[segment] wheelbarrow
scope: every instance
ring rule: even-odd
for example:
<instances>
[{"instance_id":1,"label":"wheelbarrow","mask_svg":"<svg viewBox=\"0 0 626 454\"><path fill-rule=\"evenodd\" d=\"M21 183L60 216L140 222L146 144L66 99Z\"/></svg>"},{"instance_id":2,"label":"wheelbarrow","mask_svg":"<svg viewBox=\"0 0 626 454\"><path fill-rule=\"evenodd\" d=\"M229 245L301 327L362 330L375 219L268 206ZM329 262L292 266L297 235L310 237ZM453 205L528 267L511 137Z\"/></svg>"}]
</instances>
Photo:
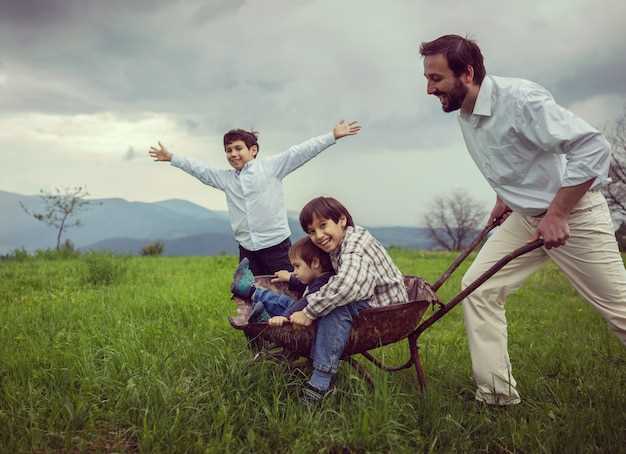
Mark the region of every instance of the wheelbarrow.
<instances>
[{"instance_id":1,"label":"wheelbarrow","mask_svg":"<svg viewBox=\"0 0 626 454\"><path fill-rule=\"evenodd\" d=\"M491 230L502 222L498 219L486 226L468 247L454 261L432 286L417 276L405 276L404 281L409 297L409 302L362 310L354 320L350 337L341 359L346 361L373 387L373 381L368 372L352 357L359 354L384 371L394 372L414 366L418 381L418 387L422 392L426 385L426 377L420 362L419 349L419 336L509 262L519 256L543 246L543 240L540 239L519 248L502 258L447 303L443 304L438 298L436 293L458 267L483 241ZM243 331L252 347L258 349L265 345L280 346L288 358L310 357L311 349L315 335L315 323L308 327L295 327L289 324L278 327L271 326L266 322L248 322L252 308L251 303L236 297L232 297L237 306L237 315L228 319L232 327ZM370 350L401 341L407 338L410 356L406 363L395 367L386 366L371 354ZM288 290L286 283L271 283L272 276L255 276L255 284L259 286L290 295L296 299L300 296ZM429 317L422 321L427 309L432 306L434 311Z\"/></svg>"}]
</instances>

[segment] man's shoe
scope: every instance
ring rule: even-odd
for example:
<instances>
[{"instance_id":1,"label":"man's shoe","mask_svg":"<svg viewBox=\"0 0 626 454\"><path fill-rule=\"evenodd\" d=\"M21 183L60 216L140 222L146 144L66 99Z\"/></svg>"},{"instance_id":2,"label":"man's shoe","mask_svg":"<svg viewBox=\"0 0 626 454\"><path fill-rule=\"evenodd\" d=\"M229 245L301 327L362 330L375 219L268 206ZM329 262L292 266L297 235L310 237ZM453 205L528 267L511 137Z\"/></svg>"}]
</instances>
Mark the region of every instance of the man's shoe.
<instances>
[{"instance_id":1,"label":"man's shoe","mask_svg":"<svg viewBox=\"0 0 626 454\"><path fill-rule=\"evenodd\" d=\"M249 260L245 257L239 264L234 274L231 289L232 293L240 298L249 299L254 291L254 277L249 267Z\"/></svg>"}]
</instances>

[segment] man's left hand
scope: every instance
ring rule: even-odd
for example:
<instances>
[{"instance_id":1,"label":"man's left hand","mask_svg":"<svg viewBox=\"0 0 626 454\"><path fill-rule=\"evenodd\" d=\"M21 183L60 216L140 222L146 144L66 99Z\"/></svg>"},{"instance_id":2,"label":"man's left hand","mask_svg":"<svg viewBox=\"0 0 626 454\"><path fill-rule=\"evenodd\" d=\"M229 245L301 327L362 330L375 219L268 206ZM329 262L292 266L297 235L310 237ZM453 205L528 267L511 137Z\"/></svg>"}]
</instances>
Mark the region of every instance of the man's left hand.
<instances>
[{"instance_id":1,"label":"man's left hand","mask_svg":"<svg viewBox=\"0 0 626 454\"><path fill-rule=\"evenodd\" d=\"M535 234L529 242L530 243L542 237L544 241L544 247L547 249L555 248L565 245L570 235L570 232L567 217L554 214L548 212L539 223Z\"/></svg>"}]
</instances>

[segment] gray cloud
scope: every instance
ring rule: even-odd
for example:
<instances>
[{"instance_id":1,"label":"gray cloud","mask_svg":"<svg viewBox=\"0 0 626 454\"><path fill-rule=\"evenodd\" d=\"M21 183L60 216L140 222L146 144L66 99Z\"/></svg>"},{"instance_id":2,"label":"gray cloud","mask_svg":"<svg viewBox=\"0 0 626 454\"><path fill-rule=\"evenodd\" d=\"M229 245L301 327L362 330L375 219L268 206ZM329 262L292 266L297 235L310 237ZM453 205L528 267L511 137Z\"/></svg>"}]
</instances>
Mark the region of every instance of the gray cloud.
<instances>
[{"instance_id":1,"label":"gray cloud","mask_svg":"<svg viewBox=\"0 0 626 454\"><path fill-rule=\"evenodd\" d=\"M108 113L118 119L136 119L152 113L171 119L191 142L221 146L215 138L233 127L255 128L261 132L262 150L278 149L327 130L339 119L359 119L365 127L360 135L341 144L341 153L360 161L353 171L365 172L380 154L398 151L397 161L408 159L402 152L423 152L414 163L437 162L444 155L452 161L439 163L443 170L455 165L451 150L465 153L454 114L443 114L436 99L426 95L418 44L446 33L468 34L477 39L483 50L488 71L499 75L529 78L547 87L563 105L594 103L594 98L605 96L626 99L626 50L623 27L626 2L615 0L570 2L563 0L503 4L496 0L462 3L449 0L434 3L425 1L365 2L346 0L247 2L242 0L184 1L0 0L0 120L21 113L40 113L67 116ZM122 154L126 142L141 151L146 145L130 138L108 148ZM377 191L408 176L383 174ZM438 187L440 175L420 175L420 185ZM605 106L597 103L588 112L601 114ZM141 159L130 159L123 155L128 166L141 163ZM347 183L361 184L356 173ZM100 147L109 147L109 141L102 139ZM477 172L475 186L483 185ZM401 207L390 206L389 210L402 211ZM339 160L332 165L348 165ZM595 125L597 119L585 118Z\"/></svg>"}]
</instances>

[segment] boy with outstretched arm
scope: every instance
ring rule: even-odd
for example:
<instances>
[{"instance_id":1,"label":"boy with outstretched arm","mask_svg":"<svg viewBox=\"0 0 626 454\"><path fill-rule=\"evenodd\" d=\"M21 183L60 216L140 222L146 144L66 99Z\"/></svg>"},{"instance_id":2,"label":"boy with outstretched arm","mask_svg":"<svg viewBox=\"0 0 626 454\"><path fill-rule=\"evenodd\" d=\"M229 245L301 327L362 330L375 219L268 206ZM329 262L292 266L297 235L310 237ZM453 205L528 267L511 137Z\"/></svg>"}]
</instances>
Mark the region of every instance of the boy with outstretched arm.
<instances>
[{"instance_id":1,"label":"boy with outstretched arm","mask_svg":"<svg viewBox=\"0 0 626 454\"><path fill-rule=\"evenodd\" d=\"M343 137L357 134L361 128L357 122L348 122L340 121L330 133L310 139L283 152L265 159L256 160L259 150L256 132L239 129L228 131L223 140L226 157L232 169L213 169L200 162L171 153L159 142L158 147L151 147L148 154L156 161L167 161L208 185L225 192L232 230L239 246L240 260L247 257L254 275L273 274L280 270L292 270L288 257L290 230L288 224L282 185L282 179Z\"/></svg>"}]
</instances>

